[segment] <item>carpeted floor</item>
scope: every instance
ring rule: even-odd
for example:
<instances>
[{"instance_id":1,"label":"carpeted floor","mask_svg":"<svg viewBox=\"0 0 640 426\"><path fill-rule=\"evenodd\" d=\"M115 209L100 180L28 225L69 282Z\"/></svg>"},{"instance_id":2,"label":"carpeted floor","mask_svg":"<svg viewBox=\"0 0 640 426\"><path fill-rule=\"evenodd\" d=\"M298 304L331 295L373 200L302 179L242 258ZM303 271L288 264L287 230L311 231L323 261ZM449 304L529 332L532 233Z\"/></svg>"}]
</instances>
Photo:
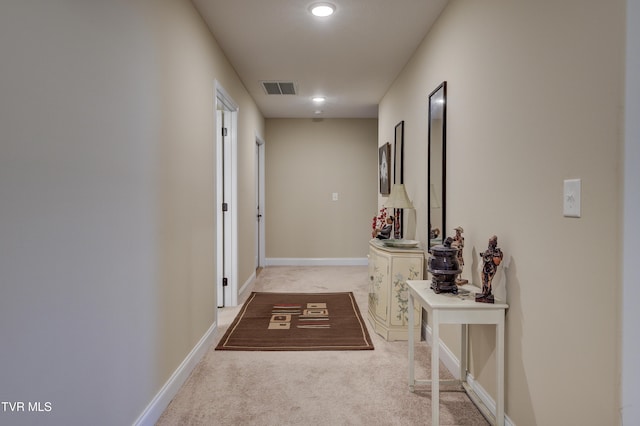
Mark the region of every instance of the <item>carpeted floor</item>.
<instances>
[{"instance_id":1,"label":"carpeted floor","mask_svg":"<svg viewBox=\"0 0 640 426\"><path fill-rule=\"evenodd\" d=\"M326 351L294 352L216 351L211 347L159 420L157 425L258 425L263 426L313 424L342 425L431 425L431 393L425 390L410 393L407 383L407 342L387 342L373 331L366 315L369 285L366 266L356 267L266 267L259 274L252 291L280 292L330 292L353 291L376 349L372 351ZM487 425L486 421L464 392L441 392L440 409L442 425ZM430 350L425 342L416 345L416 378L429 378ZM222 336L241 307L220 309L218 317L218 339ZM442 364L440 368L442 378L452 378Z\"/></svg>"}]
</instances>

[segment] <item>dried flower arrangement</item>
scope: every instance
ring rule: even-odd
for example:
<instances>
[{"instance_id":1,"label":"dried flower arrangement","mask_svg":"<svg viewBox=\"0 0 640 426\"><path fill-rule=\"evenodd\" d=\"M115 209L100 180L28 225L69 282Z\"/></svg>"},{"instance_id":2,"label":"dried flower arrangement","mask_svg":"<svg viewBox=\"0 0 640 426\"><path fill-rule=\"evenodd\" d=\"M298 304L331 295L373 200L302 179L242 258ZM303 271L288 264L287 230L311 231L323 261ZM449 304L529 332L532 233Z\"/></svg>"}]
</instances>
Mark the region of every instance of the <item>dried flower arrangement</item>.
<instances>
[{"instance_id":1,"label":"dried flower arrangement","mask_svg":"<svg viewBox=\"0 0 640 426\"><path fill-rule=\"evenodd\" d=\"M385 208L381 208L378 215L373 217L372 226L372 238L375 238L380 230L385 226L388 215L387 209Z\"/></svg>"}]
</instances>

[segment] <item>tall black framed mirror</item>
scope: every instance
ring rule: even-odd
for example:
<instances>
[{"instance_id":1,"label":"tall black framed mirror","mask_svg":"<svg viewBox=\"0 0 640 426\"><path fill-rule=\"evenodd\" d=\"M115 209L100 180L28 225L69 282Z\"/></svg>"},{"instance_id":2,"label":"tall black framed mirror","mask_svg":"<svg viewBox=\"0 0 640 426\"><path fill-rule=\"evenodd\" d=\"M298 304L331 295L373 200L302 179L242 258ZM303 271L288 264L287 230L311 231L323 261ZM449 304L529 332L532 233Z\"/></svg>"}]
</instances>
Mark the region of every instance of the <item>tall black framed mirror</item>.
<instances>
[{"instance_id":1,"label":"tall black framed mirror","mask_svg":"<svg viewBox=\"0 0 640 426\"><path fill-rule=\"evenodd\" d=\"M395 127L394 142L394 184L403 184L404 182L404 137L404 121L400 121Z\"/></svg>"},{"instance_id":2,"label":"tall black framed mirror","mask_svg":"<svg viewBox=\"0 0 640 426\"><path fill-rule=\"evenodd\" d=\"M446 230L446 117L447 95L447 82L443 81L434 91L429 94L428 129L428 147L427 200L428 235L429 247L442 243Z\"/></svg>"},{"instance_id":3,"label":"tall black framed mirror","mask_svg":"<svg viewBox=\"0 0 640 426\"><path fill-rule=\"evenodd\" d=\"M393 184L404 184L404 121L400 121L395 127L394 138L394 173ZM404 224L404 209L394 209L394 215L395 219L394 228L394 238L401 239L404 237L404 232L403 228Z\"/></svg>"}]
</instances>

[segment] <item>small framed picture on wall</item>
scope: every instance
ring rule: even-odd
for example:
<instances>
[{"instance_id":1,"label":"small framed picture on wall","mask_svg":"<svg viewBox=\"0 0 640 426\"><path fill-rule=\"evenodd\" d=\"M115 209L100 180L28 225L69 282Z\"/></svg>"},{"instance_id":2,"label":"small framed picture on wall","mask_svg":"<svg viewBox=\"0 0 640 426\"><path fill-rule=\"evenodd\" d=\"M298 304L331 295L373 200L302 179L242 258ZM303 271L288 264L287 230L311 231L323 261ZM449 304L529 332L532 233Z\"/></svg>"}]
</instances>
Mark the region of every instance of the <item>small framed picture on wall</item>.
<instances>
[{"instance_id":1,"label":"small framed picture on wall","mask_svg":"<svg viewBox=\"0 0 640 426\"><path fill-rule=\"evenodd\" d=\"M383 195L389 195L390 191L391 167L391 163L390 159L391 155L391 146L388 142L379 148L379 183L380 193Z\"/></svg>"}]
</instances>

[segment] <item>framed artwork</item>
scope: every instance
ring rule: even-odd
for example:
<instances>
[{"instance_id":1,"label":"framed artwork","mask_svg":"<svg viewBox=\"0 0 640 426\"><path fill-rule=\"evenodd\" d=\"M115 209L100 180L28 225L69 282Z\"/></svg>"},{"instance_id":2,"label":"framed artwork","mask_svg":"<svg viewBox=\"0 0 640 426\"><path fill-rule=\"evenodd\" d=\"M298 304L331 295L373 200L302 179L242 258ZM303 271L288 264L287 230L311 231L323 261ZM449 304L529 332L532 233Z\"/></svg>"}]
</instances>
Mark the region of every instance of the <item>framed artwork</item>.
<instances>
[{"instance_id":1,"label":"framed artwork","mask_svg":"<svg viewBox=\"0 0 640 426\"><path fill-rule=\"evenodd\" d=\"M391 154L391 146L388 142L379 148L379 182L380 194L385 195L389 195L390 191L391 183L391 164L390 160Z\"/></svg>"}]
</instances>

